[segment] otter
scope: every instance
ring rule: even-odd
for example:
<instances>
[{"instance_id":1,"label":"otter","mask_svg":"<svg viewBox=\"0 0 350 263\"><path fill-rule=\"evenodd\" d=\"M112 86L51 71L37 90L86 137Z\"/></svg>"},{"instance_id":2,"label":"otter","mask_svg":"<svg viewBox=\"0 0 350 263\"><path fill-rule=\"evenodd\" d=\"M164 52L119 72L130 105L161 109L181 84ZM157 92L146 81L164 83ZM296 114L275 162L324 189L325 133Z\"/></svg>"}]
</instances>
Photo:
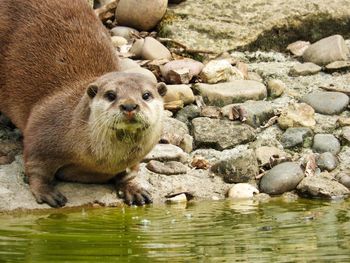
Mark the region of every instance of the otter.
<instances>
[{"instance_id":1,"label":"otter","mask_svg":"<svg viewBox=\"0 0 350 263\"><path fill-rule=\"evenodd\" d=\"M25 174L29 183L30 189L38 203L46 203L53 207L60 207L66 204L67 198L54 187L54 178L68 181L88 183L103 183L114 179L120 184L116 186L123 191L126 203L141 205L152 202L150 194L145 190L139 187L133 178L137 170L138 164L158 141L161 133L161 120L163 108L162 96L167 92L164 82L156 85L140 74L119 72L119 61L114 50L107 31L89 6L86 0L26 0L0 0L0 111L10 118L23 133L24 159Z\"/></svg>"}]
</instances>

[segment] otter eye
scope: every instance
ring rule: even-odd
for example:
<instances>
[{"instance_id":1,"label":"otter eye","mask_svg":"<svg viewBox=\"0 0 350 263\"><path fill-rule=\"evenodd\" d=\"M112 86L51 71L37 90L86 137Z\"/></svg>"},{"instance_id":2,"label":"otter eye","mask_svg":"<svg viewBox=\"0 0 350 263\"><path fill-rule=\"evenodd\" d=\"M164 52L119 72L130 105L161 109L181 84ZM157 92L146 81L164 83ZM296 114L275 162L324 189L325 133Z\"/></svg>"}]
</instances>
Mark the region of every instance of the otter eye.
<instances>
[{"instance_id":1,"label":"otter eye","mask_svg":"<svg viewBox=\"0 0 350 263\"><path fill-rule=\"evenodd\" d=\"M152 98L152 94L149 92L145 92L142 96L143 99L147 101L151 99Z\"/></svg>"},{"instance_id":2,"label":"otter eye","mask_svg":"<svg viewBox=\"0 0 350 263\"><path fill-rule=\"evenodd\" d=\"M115 100L116 98L116 94L114 92L110 91L109 91L105 93L104 96L107 100L111 102Z\"/></svg>"}]
</instances>

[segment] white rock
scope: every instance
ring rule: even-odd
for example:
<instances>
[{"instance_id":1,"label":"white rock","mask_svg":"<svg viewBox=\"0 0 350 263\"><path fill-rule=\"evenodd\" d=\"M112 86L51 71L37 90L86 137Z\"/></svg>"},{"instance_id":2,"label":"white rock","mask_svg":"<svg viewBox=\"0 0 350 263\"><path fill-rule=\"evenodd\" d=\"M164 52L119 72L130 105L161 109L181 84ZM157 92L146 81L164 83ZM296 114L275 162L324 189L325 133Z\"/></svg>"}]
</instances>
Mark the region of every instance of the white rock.
<instances>
[{"instance_id":1,"label":"white rock","mask_svg":"<svg viewBox=\"0 0 350 263\"><path fill-rule=\"evenodd\" d=\"M247 183L239 183L234 185L229 189L228 193L228 197L234 199L242 199L253 198L255 194L257 194L260 192L255 187Z\"/></svg>"},{"instance_id":2,"label":"white rock","mask_svg":"<svg viewBox=\"0 0 350 263\"><path fill-rule=\"evenodd\" d=\"M224 59L220 60L213 60L206 64L203 69L200 75L204 82L207 83L214 84L222 81L226 81L230 80L234 76L238 76L238 77L234 79L244 79L244 78L243 74L237 69L236 71L234 68L227 60Z\"/></svg>"}]
</instances>

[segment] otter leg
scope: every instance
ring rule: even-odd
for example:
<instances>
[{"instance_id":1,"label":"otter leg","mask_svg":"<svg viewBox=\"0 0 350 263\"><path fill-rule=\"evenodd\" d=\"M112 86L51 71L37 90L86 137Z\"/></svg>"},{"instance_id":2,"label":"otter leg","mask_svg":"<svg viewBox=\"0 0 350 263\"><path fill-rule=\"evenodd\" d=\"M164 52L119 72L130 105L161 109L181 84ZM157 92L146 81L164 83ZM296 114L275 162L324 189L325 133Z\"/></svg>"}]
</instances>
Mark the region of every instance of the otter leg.
<instances>
[{"instance_id":1,"label":"otter leg","mask_svg":"<svg viewBox=\"0 0 350 263\"><path fill-rule=\"evenodd\" d=\"M126 171L117 175L115 178L116 188L119 196L123 197L126 204L131 205L138 205L142 206L143 205L152 203L152 199L149 192L143 188L139 186L137 182L135 182L135 178L139 170L139 166L135 165Z\"/></svg>"},{"instance_id":2,"label":"otter leg","mask_svg":"<svg viewBox=\"0 0 350 263\"><path fill-rule=\"evenodd\" d=\"M54 187L53 182L55 173L57 169L56 165L54 163L35 160L25 162L25 172L29 182L30 189L36 200L39 204L46 203L53 207L61 207L65 205L68 199L63 195Z\"/></svg>"}]
</instances>

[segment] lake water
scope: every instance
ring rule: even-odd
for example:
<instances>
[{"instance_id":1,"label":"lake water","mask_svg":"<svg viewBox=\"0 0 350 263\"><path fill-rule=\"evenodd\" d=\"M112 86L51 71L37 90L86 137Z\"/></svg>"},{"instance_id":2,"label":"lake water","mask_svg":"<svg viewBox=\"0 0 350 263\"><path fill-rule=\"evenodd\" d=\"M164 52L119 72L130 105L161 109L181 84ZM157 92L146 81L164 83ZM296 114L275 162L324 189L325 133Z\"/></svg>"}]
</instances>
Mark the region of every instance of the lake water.
<instances>
[{"instance_id":1,"label":"lake water","mask_svg":"<svg viewBox=\"0 0 350 263\"><path fill-rule=\"evenodd\" d=\"M301 199L287 202L278 199L267 202L235 201L196 202L188 204L141 207L80 209L69 210L65 209L31 213L19 213L8 215L0 215L0 262L169 262L339 262L350 262L350 200L326 201Z\"/></svg>"}]
</instances>

